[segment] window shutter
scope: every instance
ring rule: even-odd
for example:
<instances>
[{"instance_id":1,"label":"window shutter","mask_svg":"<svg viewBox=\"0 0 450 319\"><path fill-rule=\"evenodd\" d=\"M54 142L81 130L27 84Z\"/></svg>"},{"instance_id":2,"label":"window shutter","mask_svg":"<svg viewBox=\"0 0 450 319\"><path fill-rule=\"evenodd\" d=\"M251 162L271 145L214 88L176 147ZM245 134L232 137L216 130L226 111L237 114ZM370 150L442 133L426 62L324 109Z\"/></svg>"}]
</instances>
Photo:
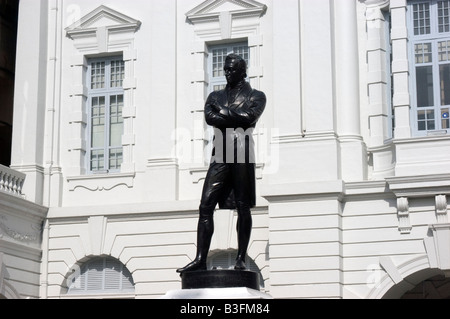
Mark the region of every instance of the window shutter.
<instances>
[{"instance_id":1,"label":"window shutter","mask_svg":"<svg viewBox=\"0 0 450 319\"><path fill-rule=\"evenodd\" d=\"M224 254L219 254L211 259L211 268L224 269L231 269L235 266L230 262L230 253L222 253Z\"/></svg>"},{"instance_id":2,"label":"window shutter","mask_svg":"<svg viewBox=\"0 0 450 319\"><path fill-rule=\"evenodd\" d=\"M127 290L134 291L134 284L131 273L129 271L125 266L122 271L122 285L121 289L124 291L129 291Z\"/></svg>"},{"instance_id":3,"label":"window shutter","mask_svg":"<svg viewBox=\"0 0 450 319\"><path fill-rule=\"evenodd\" d=\"M121 271L122 265L116 261L114 260L105 260L104 277L105 278L104 285L104 289L107 290L121 290Z\"/></svg>"},{"instance_id":4,"label":"window shutter","mask_svg":"<svg viewBox=\"0 0 450 319\"><path fill-rule=\"evenodd\" d=\"M134 291L134 283L130 272L120 261L110 258L96 258L83 265L79 276L73 279L68 290L68 294L90 294L113 293L129 293Z\"/></svg>"},{"instance_id":5,"label":"window shutter","mask_svg":"<svg viewBox=\"0 0 450 319\"><path fill-rule=\"evenodd\" d=\"M103 275L103 260L95 260L95 261L89 264L87 268L86 276L86 280L87 284L86 286L88 291L98 291L102 290L103 282L104 284Z\"/></svg>"}]
</instances>

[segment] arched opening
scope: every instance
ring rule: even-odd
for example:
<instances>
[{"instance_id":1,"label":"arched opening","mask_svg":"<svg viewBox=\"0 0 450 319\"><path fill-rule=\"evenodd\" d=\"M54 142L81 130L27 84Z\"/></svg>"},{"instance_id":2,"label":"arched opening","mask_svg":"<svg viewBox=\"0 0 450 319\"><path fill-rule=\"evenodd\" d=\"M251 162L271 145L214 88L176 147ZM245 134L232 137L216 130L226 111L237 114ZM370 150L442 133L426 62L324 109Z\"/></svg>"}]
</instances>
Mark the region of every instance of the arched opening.
<instances>
[{"instance_id":1,"label":"arched opening","mask_svg":"<svg viewBox=\"0 0 450 319\"><path fill-rule=\"evenodd\" d=\"M0 294L0 300L3 299L7 299L4 295Z\"/></svg>"},{"instance_id":2,"label":"arched opening","mask_svg":"<svg viewBox=\"0 0 450 319\"><path fill-rule=\"evenodd\" d=\"M446 278L444 275L438 275L422 281L418 284L412 289L406 292L400 299L450 299L450 278Z\"/></svg>"},{"instance_id":3,"label":"arched opening","mask_svg":"<svg viewBox=\"0 0 450 319\"><path fill-rule=\"evenodd\" d=\"M68 276L65 295L73 298L84 296L95 298L133 298L135 292L133 279L129 270L117 259L109 257L97 257L91 259L79 266L73 267L73 272Z\"/></svg>"},{"instance_id":4,"label":"arched opening","mask_svg":"<svg viewBox=\"0 0 450 319\"><path fill-rule=\"evenodd\" d=\"M433 269L428 268L417 271L406 277L400 282L391 287L382 297L384 299L450 299L450 278L446 278L444 273L442 270L434 268Z\"/></svg>"}]
</instances>

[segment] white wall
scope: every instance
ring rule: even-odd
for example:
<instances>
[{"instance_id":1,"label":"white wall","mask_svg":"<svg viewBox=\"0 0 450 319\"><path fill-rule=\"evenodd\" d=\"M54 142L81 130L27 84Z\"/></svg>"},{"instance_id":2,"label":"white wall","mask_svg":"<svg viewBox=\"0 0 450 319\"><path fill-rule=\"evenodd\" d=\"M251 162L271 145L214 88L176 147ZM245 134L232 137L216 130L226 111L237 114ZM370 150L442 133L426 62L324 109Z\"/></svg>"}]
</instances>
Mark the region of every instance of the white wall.
<instances>
[{"instance_id":1,"label":"white wall","mask_svg":"<svg viewBox=\"0 0 450 319\"><path fill-rule=\"evenodd\" d=\"M48 209L25 200L17 196L0 191L0 294L9 299L26 298L39 298L40 276L40 272L42 252L41 248L42 238L42 225L47 213Z\"/></svg>"}]
</instances>

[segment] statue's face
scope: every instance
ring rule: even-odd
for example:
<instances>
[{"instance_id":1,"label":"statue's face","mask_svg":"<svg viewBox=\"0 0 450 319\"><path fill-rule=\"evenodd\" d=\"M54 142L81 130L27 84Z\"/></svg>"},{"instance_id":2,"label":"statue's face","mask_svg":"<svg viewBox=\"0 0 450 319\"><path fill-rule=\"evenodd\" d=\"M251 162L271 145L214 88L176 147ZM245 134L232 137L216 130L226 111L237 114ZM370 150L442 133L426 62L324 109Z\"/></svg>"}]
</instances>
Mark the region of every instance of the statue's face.
<instances>
[{"instance_id":1,"label":"statue's face","mask_svg":"<svg viewBox=\"0 0 450 319\"><path fill-rule=\"evenodd\" d=\"M229 84L235 84L242 80L243 76L243 71L239 69L238 65L238 61L234 59L227 61L226 62L224 68L225 76L228 83Z\"/></svg>"}]
</instances>

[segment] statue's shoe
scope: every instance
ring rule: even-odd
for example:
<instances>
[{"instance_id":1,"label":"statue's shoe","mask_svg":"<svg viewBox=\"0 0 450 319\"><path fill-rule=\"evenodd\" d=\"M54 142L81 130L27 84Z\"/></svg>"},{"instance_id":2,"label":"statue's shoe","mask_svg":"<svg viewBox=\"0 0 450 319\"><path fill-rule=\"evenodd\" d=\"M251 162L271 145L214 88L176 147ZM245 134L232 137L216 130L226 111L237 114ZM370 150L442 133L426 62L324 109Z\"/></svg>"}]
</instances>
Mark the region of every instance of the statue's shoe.
<instances>
[{"instance_id":1,"label":"statue's shoe","mask_svg":"<svg viewBox=\"0 0 450 319\"><path fill-rule=\"evenodd\" d=\"M234 269L237 270L246 270L246 266L245 262L241 259L237 259L236 262Z\"/></svg>"},{"instance_id":2,"label":"statue's shoe","mask_svg":"<svg viewBox=\"0 0 450 319\"><path fill-rule=\"evenodd\" d=\"M207 269L206 264L207 263L200 260L194 260L194 261L185 266L185 267L177 269L177 273L182 273L186 272L199 271L205 270Z\"/></svg>"}]
</instances>

